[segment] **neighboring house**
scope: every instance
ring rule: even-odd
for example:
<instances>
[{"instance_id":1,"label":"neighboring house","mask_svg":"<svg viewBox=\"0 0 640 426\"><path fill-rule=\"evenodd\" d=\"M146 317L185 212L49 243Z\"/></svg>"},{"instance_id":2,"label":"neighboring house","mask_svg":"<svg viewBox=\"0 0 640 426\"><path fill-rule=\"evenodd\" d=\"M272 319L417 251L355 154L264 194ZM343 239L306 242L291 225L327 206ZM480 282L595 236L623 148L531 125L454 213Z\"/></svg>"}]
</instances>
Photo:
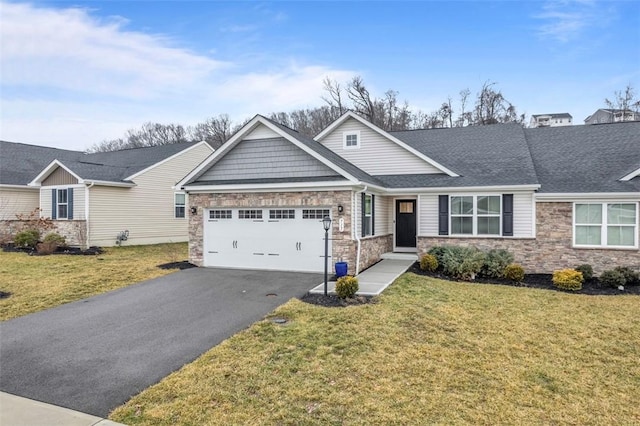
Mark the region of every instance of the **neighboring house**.
<instances>
[{"instance_id":1,"label":"neighboring house","mask_svg":"<svg viewBox=\"0 0 640 426\"><path fill-rule=\"evenodd\" d=\"M596 124L609 123L633 121L640 121L640 113L631 110L615 109L598 109L595 113L589 116L584 120L585 124Z\"/></svg>"},{"instance_id":2,"label":"neighboring house","mask_svg":"<svg viewBox=\"0 0 640 426\"><path fill-rule=\"evenodd\" d=\"M354 274L378 261L385 252L423 253L435 245L472 245L483 249L504 248L511 251L528 272L545 272L589 262L597 272L615 265L640 266L639 238L640 164L640 123L525 129L516 124L392 132L386 132L349 111L312 139L259 115L247 123L230 140L177 185L189 194L189 237L190 261L200 266L315 271L323 271L324 233L322 218L328 214L333 220L329 233L331 262L346 261Z\"/></svg>"},{"instance_id":3,"label":"neighboring house","mask_svg":"<svg viewBox=\"0 0 640 426\"><path fill-rule=\"evenodd\" d=\"M3 188L3 198L13 207L3 216L5 232L17 223L10 221L10 214L25 213L39 206L41 217L52 218L57 232L66 237L69 244L84 246L92 245L111 246L116 244L118 235L127 230L129 244L150 244L164 242L187 241L187 194L175 190L175 184L191 170L212 154L213 149L205 142L166 145L109 152L89 154L4 142L2 146L2 183L11 182L16 188ZM32 164L29 159L39 152L38 161ZM43 165L41 160L48 156L47 163ZM17 190L24 191L19 197ZM37 194L34 202L33 191Z\"/></svg>"},{"instance_id":4,"label":"neighboring house","mask_svg":"<svg viewBox=\"0 0 640 426\"><path fill-rule=\"evenodd\" d=\"M568 113L554 113L550 114L546 114L532 115L530 122L530 127L534 128L539 127L551 127L568 126L572 125L572 116Z\"/></svg>"}]
</instances>

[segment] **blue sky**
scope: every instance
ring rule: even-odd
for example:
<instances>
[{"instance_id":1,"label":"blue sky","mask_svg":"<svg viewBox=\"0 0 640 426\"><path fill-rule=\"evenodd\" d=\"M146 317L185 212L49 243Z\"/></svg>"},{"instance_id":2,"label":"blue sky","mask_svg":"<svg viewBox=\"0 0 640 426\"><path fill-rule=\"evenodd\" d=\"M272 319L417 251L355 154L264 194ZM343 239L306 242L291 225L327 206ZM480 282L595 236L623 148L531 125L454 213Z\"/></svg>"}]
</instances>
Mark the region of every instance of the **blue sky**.
<instances>
[{"instance_id":1,"label":"blue sky","mask_svg":"<svg viewBox=\"0 0 640 426\"><path fill-rule=\"evenodd\" d=\"M526 115L569 111L577 123L604 104L603 100L631 83L640 95L640 1L463 1L363 2L71 1L0 2L1 72L0 139L72 149L84 149L102 140L121 137L128 128L136 128L146 121L189 125L226 112L237 122L254 115L322 105L322 80L327 76L343 83L360 74L373 95L382 96L387 89L398 90L400 99L425 112L436 110L449 95L456 101L460 90L468 87L474 95L486 80L495 81L507 99Z\"/></svg>"}]
</instances>

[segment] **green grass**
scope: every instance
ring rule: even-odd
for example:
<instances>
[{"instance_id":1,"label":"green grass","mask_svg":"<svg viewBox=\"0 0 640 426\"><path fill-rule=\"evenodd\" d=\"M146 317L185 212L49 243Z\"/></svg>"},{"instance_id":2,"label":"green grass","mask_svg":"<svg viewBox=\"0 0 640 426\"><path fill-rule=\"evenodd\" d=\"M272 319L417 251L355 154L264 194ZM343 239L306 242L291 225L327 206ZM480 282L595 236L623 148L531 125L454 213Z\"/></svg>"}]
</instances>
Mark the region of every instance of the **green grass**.
<instances>
[{"instance_id":1,"label":"green grass","mask_svg":"<svg viewBox=\"0 0 640 426\"><path fill-rule=\"evenodd\" d=\"M270 316L288 318L288 325L277 325L266 319L229 339L112 412L110 419L132 425L273 424L640 424L639 390L640 386L640 298L636 296L596 297L525 288L448 282L406 273L381 296L377 304L336 309L309 305L294 299L279 308Z\"/></svg>"},{"instance_id":2,"label":"green grass","mask_svg":"<svg viewBox=\"0 0 640 426\"><path fill-rule=\"evenodd\" d=\"M175 243L141 246L131 246L106 248L104 254L95 256L60 255L40 256L29 256L24 253L10 253L0 252L0 291L10 292L11 296L0 300L0 321L6 320L88 297L133 284L140 281L168 274L174 271L157 268L158 264L187 259L187 243Z\"/></svg>"}]
</instances>

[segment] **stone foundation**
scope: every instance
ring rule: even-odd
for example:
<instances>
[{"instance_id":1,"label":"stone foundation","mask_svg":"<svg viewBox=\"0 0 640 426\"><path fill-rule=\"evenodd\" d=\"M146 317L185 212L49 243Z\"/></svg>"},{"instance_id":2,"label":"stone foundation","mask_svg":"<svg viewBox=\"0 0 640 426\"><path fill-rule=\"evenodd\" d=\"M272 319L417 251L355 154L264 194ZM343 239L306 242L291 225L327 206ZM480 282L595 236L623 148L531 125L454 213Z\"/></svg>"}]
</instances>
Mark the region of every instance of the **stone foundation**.
<instances>
[{"instance_id":1,"label":"stone foundation","mask_svg":"<svg viewBox=\"0 0 640 426\"><path fill-rule=\"evenodd\" d=\"M41 233L41 238L52 232L58 233L66 239L67 245L77 247L86 248L86 220L73 220L57 221L52 221L54 228ZM8 241L11 241L16 234L27 227L25 221L13 220L8 221L0 221L0 239Z\"/></svg>"},{"instance_id":2,"label":"stone foundation","mask_svg":"<svg viewBox=\"0 0 640 426\"><path fill-rule=\"evenodd\" d=\"M483 250L496 249L505 249L514 254L516 262L521 264L528 273L550 273L558 269L570 268L583 264L590 264L596 274L617 266L628 266L640 271L640 250L636 249L627 250L621 249L585 249L572 247L573 228L572 223L572 203L549 203L536 203L537 219L537 237L533 239L434 237L418 237L418 253L422 254L428 251L432 246L446 245L473 246Z\"/></svg>"},{"instance_id":3,"label":"stone foundation","mask_svg":"<svg viewBox=\"0 0 640 426\"><path fill-rule=\"evenodd\" d=\"M380 236L366 237L361 240L360 267L360 272L380 260L382 254L393 251L393 235L390 234ZM349 272L355 274L355 270ZM357 251L357 242L355 242L356 248Z\"/></svg>"}]
</instances>

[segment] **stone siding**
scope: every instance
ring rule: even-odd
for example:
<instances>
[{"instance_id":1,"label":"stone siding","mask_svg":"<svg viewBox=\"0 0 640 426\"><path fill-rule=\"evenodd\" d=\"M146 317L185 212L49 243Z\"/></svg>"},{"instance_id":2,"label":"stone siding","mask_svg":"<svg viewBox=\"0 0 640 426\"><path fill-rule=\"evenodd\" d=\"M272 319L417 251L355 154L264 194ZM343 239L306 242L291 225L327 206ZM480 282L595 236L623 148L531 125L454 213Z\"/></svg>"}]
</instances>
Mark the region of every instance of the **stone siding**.
<instances>
[{"instance_id":1,"label":"stone siding","mask_svg":"<svg viewBox=\"0 0 640 426\"><path fill-rule=\"evenodd\" d=\"M628 266L640 271L640 250L636 249L629 250L621 249L593 249L573 248L572 203L552 202L542 202L536 204L537 237L534 239L489 238L429 237L418 237L418 253L422 254L428 251L431 247L439 245L449 245L472 246L485 250L496 248L506 249L514 254L516 262L521 264L528 273L550 273L556 270L575 266L586 263L592 266L596 274L616 266Z\"/></svg>"},{"instance_id":2,"label":"stone siding","mask_svg":"<svg viewBox=\"0 0 640 426\"><path fill-rule=\"evenodd\" d=\"M198 213L194 215L189 213L189 258L191 262L199 266L203 266L203 209L210 208L236 208L303 207L317 207L330 206L333 220L330 236L332 243L332 254L334 261L345 261L350 265L355 265L356 257L356 248L354 242L351 238L351 204L352 200L351 191L335 191L313 192L298 192L241 193L189 194L189 207L196 207ZM340 218L344 219L344 227L342 232L339 231L339 222ZM342 213L338 213L338 205L342 205L344 209Z\"/></svg>"},{"instance_id":3,"label":"stone siding","mask_svg":"<svg viewBox=\"0 0 640 426\"><path fill-rule=\"evenodd\" d=\"M382 254L394 251L393 250L393 235L389 234L380 236L368 237L361 240L360 267L360 272L380 260ZM350 271L350 273L355 273L355 271ZM356 251L357 249L357 241L356 243Z\"/></svg>"},{"instance_id":4,"label":"stone siding","mask_svg":"<svg viewBox=\"0 0 640 426\"><path fill-rule=\"evenodd\" d=\"M62 221L56 220L52 221L54 228L41 233L41 238L52 232L58 233L66 239L67 245L77 247L86 248L86 220L70 220ZM9 221L0 221L0 240L11 241L16 234L27 227L25 221L14 220Z\"/></svg>"}]
</instances>

